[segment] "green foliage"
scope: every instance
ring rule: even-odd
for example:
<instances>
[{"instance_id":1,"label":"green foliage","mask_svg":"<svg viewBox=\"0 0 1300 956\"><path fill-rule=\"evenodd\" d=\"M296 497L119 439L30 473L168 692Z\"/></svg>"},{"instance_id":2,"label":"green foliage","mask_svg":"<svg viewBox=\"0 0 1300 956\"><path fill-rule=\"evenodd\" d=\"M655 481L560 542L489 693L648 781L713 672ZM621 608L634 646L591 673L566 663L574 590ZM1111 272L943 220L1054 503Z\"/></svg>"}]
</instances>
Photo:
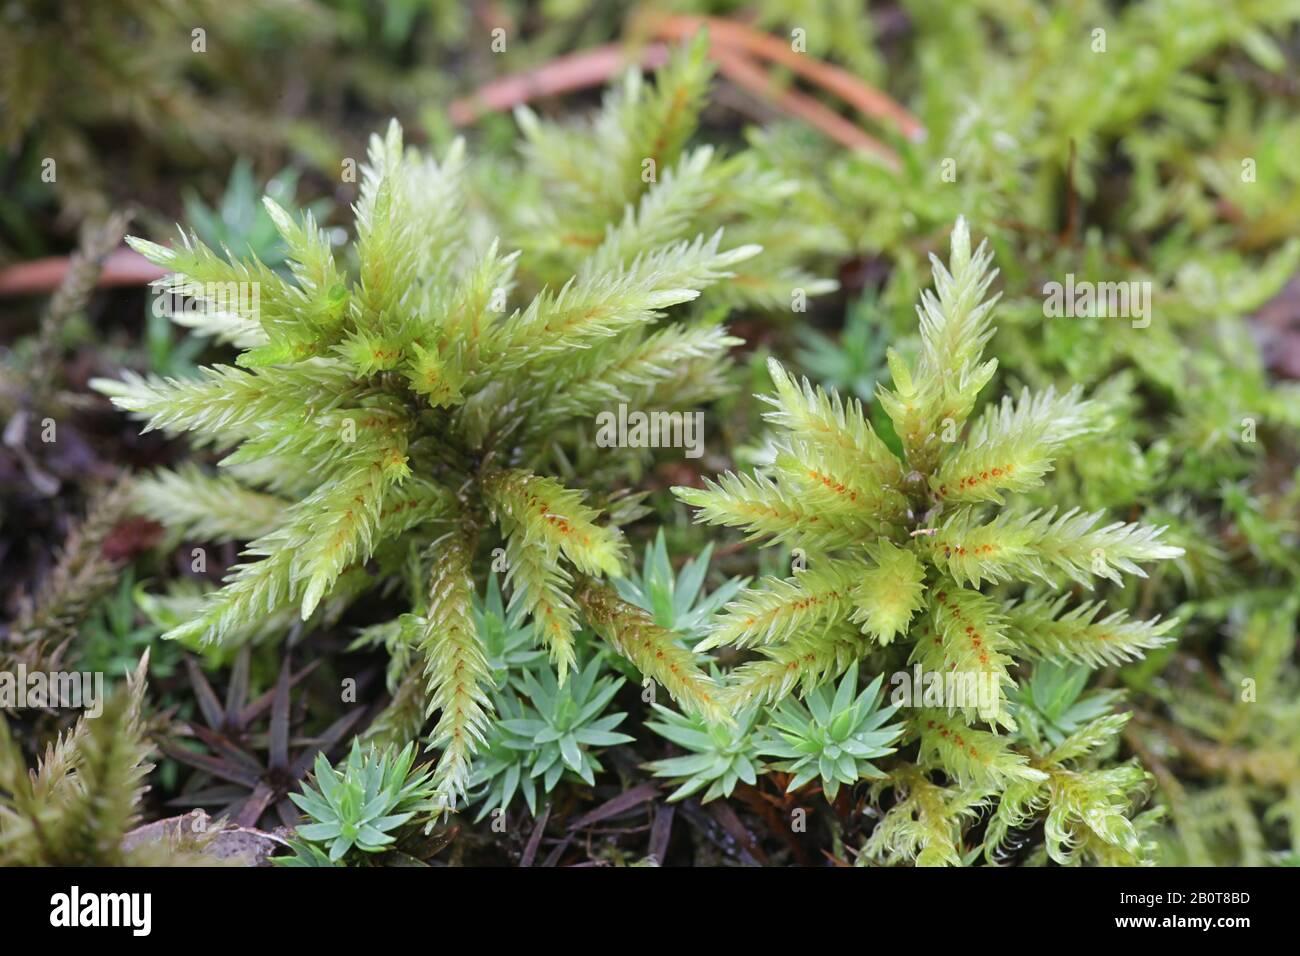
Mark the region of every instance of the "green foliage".
<instances>
[{"instance_id":1,"label":"green foliage","mask_svg":"<svg viewBox=\"0 0 1300 956\"><path fill-rule=\"evenodd\" d=\"M917 745L914 767L946 775L959 793L907 776L891 814L911 813L911 823L885 826L869 843L868 856L888 860L914 857L954 863L962 855L958 838L988 798L1017 819L1040 809L1052 776L1002 732L1018 730L1009 695L1017 660L1112 662L1136 657L1168 640L1169 623L1135 620L1118 611L1100 621L1093 602L1062 615L1063 602L1035 598L1071 584L1084 588L1146 574L1140 563L1177 558L1183 550L1160 542L1161 529L1123 522L1103 524L1101 513L1028 508L1014 499L1042 487L1057 458L1098 426L1097 409L1076 390L1007 396L968 422L997 365L982 354L993 333L990 254L985 246L973 251L964 220L953 229L950 264L934 263L935 291L921 296L921 344L914 363L891 351L894 390L880 389L879 399L903 443L901 460L878 436L857 403L792 380L776 361L769 362L776 390L767 419L780 430L770 472L750 477L729 474L701 489L674 489L708 523L735 526L769 542L787 541L807 554L807 569L744 594L721 615L707 644L757 649L760 656L732 670L723 698L730 710L781 702L799 688L810 707L815 688L864 661L883 673L955 675L970 692L931 696L916 688L908 706L904 743ZM1136 837L1112 820L1134 781L1053 793L1048 853L1061 862L1072 861L1076 818L1094 812L1108 820L1081 851L1099 857L1110 851L1138 854ZM851 720L840 707L813 717L823 724ZM846 681L839 694L854 694L854 681Z\"/></svg>"},{"instance_id":2,"label":"green foliage","mask_svg":"<svg viewBox=\"0 0 1300 956\"><path fill-rule=\"evenodd\" d=\"M856 75L874 83L881 79L887 68L876 45L875 18L864 13L852 0L758 0L745 8L755 25L767 30L791 37L792 43L801 41L800 51L819 57L840 61ZM680 6L693 9L700 13L718 15L728 12L729 3L678 1Z\"/></svg>"},{"instance_id":3,"label":"green foliage","mask_svg":"<svg viewBox=\"0 0 1300 956\"><path fill-rule=\"evenodd\" d=\"M1107 865L1138 865L1154 858L1154 842L1143 836L1160 815L1154 810L1132 818L1134 809L1145 802L1151 790L1151 776L1135 760L1101 767L1097 758L1109 755L1131 714L1113 712L1114 692L1080 696L1087 678L1086 670L1055 667L1043 661L1026 683L1014 709L1020 724L1018 735L1035 755L1031 764L1042 775L1015 781L1001 795L984 840L985 853L992 862L1016 832L1044 814L1045 845L1032 853L1064 865L1089 859Z\"/></svg>"},{"instance_id":4,"label":"green foliage","mask_svg":"<svg viewBox=\"0 0 1300 956\"><path fill-rule=\"evenodd\" d=\"M489 731L486 741L475 756L467 786L470 802L482 804L475 821L481 820L494 811L506 812L516 795L523 795L530 814L535 816L538 809L539 782L531 773L531 755L523 740L505 730L502 720L525 718L525 706L513 688L506 688L493 699L499 722Z\"/></svg>"},{"instance_id":5,"label":"green foliage","mask_svg":"<svg viewBox=\"0 0 1300 956\"><path fill-rule=\"evenodd\" d=\"M1013 703L1020 735L1033 747L1060 746L1066 738L1076 733L1087 723L1110 713L1121 694L1115 691L1100 691L1088 694L1083 693L1089 678L1088 668L1078 666L1064 666L1047 661L1040 661L1024 684L1008 691Z\"/></svg>"},{"instance_id":6,"label":"green foliage","mask_svg":"<svg viewBox=\"0 0 1300 956\"><path fill-rule=\"evenodd\" d=\"M180 661L180 649L176 645L160 644L157 639L162 629L144 617L137 605L137 598L144 593L141 585L136 583L134 570L128 567L124 571L117 589L106 597L82 626L78 639L78 664L83 670L116 676L130 671L147 650L149 654L151 677L162 679L174 673Z\"/></svg>"},{"instance_id":7,"label":"green foliage","mask_svg":"<svg viewBox=\"0 0 1300 956\"><path fill-rule=\"evenodd\" d=\"M262 195L282 206L293 206L299 177L298 171L291 168L282 170L260 187L255 180L251 164L241 157L231 168L229 179L216 207L209 207L192 189L184 197L185 217L198 239L210 248L224 249L241 258L250 256L278 271L284 265L287 250L272 217L262 201ZM318 201L306 208L319 222L330 215L330 203Z\"/></svg>"},{"instance_id":8,"label":"green foliage","mask_svg":"<svg viewBox=\"0 0 1300 956\"><path fill-rule=\"evenodd\" d=\"M746 264L736 262L734 281L714 286L707 294L728 304L790 310L796 293L810 297L834 290L836 283L808 274L802 262L836 240L805 214L800 179L763 169L749 150L723 157L712 145L688 146L706 98L713 67L707 56L708 38L703 32L673 55L649 86L635 68L607 94L600 113L579 123L545 122L525 106L515 113L525 144L522 162L507 168L480 167L489 178L476 192L505 226L507 241L522 248L531 273L524 281L559 284L575 273L626 263L647 249L681 235L711 235L723 228L730 242L760 246L764 252Z\"/></svg>"},{"instance_id":9,"label":"green foliage","mask_svg":"<svg viewBox=\"0 0 1300 956\"><path fill-rule=\"evenodd\" d=\"M963 835L966 828L976 822L986 806L987 795L977 788L937 784L915 765L905 764L892 773L889 780L877 783L872 789L877 798L887 785L893 791L894 803L873 830L857 859L858 865L895 865L910 863L920 866L962 865L969 862L972 855L964 853Z\"/></svg>"},{"instance_id":10,"label":"green foliage","mask_svg":"<svg viewBox=\"0 0 1300 956\"><path fill-rule=\"evenodd\" d=\"M145 777L154 765L148 761L152 750L145 734L142 714L148 658L146 653L124 687L111 695L98 716L83 715L72 730L50 744L35 769L29 771L9 723L0 714L0 865L31 866L211 865L214 861L203 854L204 841L187 834L177 841L124 844L124 838L138 821Z\"/></svg>"},{"instance_id":11,"label":"green foliage","mask_svg":"<svg viewBox=\"0 0 1300 956\"><path fill-rule=\"evenodd\" d=\"M783 758L772 768L793 774L787 789L792 791L819 777L827 799L834 801L842 784L852 786L863 779L880 779L885 775L870 761L896 752L890 744L903 732L903 725L887 723L897 710L894 706L880 708L883 675L879 675L858 694L858 675L856 662L845 673L832 699L825 687L817 687L801 701L787 699L772 710L769 737L761 752L768 756Z\"/></svg>"},{"instance_id":12,"label":"green foliage","mask_svg":"<svg viewBox=\"0 0 1300 956\"><path fill-rule=\"evenodd\" d=\"M136 249L173 272L163 287L205 302L192 327L221 334L245 347L236 366L205 367L197 380L142 379L95 383L117 404L157 428L226 450L221 479L188 469L159 473L143 485L139 499L145 511L172 526L219 539L249 540L247 557L193 619L167 633L170 639L237 644L262 616L295 607L310 622L328 598L347 600L379 584L417 546L427 587L412 603L421 620L408 622L423 662L425 707L440 714L429 743L442 752L437 779L451 793L463 793L471 758L491 726L491 676L471 612L490 528L504 537L511 613L532 619L535 638L550 653L561 683L575 664L575 638L584 617L687 706L711 706L707 678L687 656L663 666L629 605L588 579L622 574L623 537L577 489L540 470L590 445L584 424L612 401L650 405L716 395L727 339L713 324L662 324L664 313L731 277L733 267L759 251L751 245L723 248L721 234L699 235L689 221L666 222L630 208L621 228L567 266L562 283L507 312L519 259L469 234L463 208L463 146L454 144L441 164L405 148L396 123L383 139L373 137L356 210L355 272L340 262L310 213L298 222L270 199L265 204L288 251L289 279L255 258L222 258L191 234L175 249L133 239ZM685 133L679 116L626 113L627 135L676 142ZM606 461L607 473L592 475L598 495L612 493L620 463ZM657 88L662 97L694 81L675 73ZM670 186L666 180L644 191L648 203ZM229 289L254 290L256 295L222 299ZM405 714L417 693L408 683Z\"/></svg>"},{"instance_id":13,"label":"green foliage","mask_svg":"<svg viewBox=\"0 0 1300 956\"><path fill-rule=\"evenodd\" d=\"M1220 625L1229 638L1221 661L1222 675L1191 672L1180 682L1172 667L1168 678L1152 684L1148 691L1162 709L1142 714L1143 761L1152 768L1167 810L1167 826L1158 834L1161 862L1182 865L1278 865L1294 860L1300 844L1300 785L1300 723L1297 719L1300 681L1294 662L1298 603L1294 588L1287 594L1242 590L1221 601L1201 605L1194 623L1199 628Z\"/></svg>"},{"instance_id":14,"label":"green foliage","mask_svg":"<svg viewBox=\"0 0 1300 956\"><path fill-rule=\"evenodd\" d=\"M745 586L747 579L732 578L708 593L703 589L713 550L712 544L708 544L696 555L686 561L675 575L668 554L664 533L660 528L653 543L647 543L641 567L615 582L616 590L624 600L652 614L657 625L692 640L703 637L713 616Z\"/></svg>"},{"instance_id":15,"label":"green foliage","mask_svg":"<svg viewBox=\"0 0 1300 956\"><path fill-rule=\"evenodd\" d=\"M844 325L837 340L813 328L802 328L798 330L801 347L796 353L796 357L811 379L844 394L852 395L868 403L876 392L877 384L885 379L887 342L878 314L880 303L877 297L864 295L851 303L845 314Z\"/></svg>"},{"instance_id":16,"label":"green foliage","mask_svg":"<svg viewBox=\"0 0 1300 956\"><path fill-rule=\"evenodd\" d=\"M505 810L517 793L522 793L532 814L536 813L539 786L542 795L551 793L563 777L575 778L591 786L603 768L595 749L632 742L632 737L614 730L624 721L626 713L604 713L624 680L601 675L601 658L594 657L561 687L550 668L526 668L497 697L499 720L469 778L472 801L483 802L478 819L497 809Z\"/></svg>"},{"instance_id":17,"label":"green foliage","mask_svg":"<svg viewBox=\"0 0 1300 956\"><path fill-rule=\"evenodd\" d=\"M397 832L420 816L443 809L437 801L430 768L413 768L417 747L411 742L399 752L383 751L373 745L363 748L356 738L342 768L332 768L323 754L317 753L312 782L303 784L301 792L289 796L311 821L296 828L295 855L280 861L285 865L317 865L322 854L332 865L361 854L379 854L393 847Z\"/></svg>"},{"instance_id":18,"label":"green foliage","mask_svg":"<svg viewBox=\"0 0 1300 956\"><path fill-rule=\"evenodd\" d=\"M701 718L684 715L658 704L653 704L659 719L646 721L646 725L658 734L688 751L686 755L667 758L646 764L656 777L667 778L678 787L667 799L678 801L703 791L701 798L704 802L731 795L738 783L755 784L759 774L767 769L760 756L761 732L757 724L759 715L757 707L741 712L731 723L708 723Z\"/></svg>"},{"instance_id":19,"label":"green foliage","mask_svg":"<svg viewBox=\"0 0 1300 956\"><path fill-rule=\"evenodd\" d=\"M506 611L497 577L492 575L488 581L486 597L481 602L476 601L474 610L475 626L483 642L485 655L494 685L499 691L505 687L511 674L545 659L545 653L535 647L532 637L532 628L522 620L511 620Z\"/></svg>"},{"instance_id":20,"label":"green foliage","mask_svg":"<svg viewBox=\"0 0 1300 956\"><path fill-rule=\"evenodd\" d=\"M1296 3L1246 2L1227 7L1205 0L1120 5L1093 0L1077 4L1018 7L907 3L913 29L907 69L891 77L890 92L917 110L928 134L919 142L899 142L900 168L893 171L867 156L830 148L806 131L784 127L762 131L758 146L782 173L798 169L819 182L807 188L819 222L834 223L849 246L865 253L883 252L914 265L920 250L912 240L944 226L960 212L991 226L995 241L1014 246L1020 259L1003 263L1013 287L1020 276L1042 276L1041 260L1050 256L1068 199L1064 181L1086 201L1094 200L1105 186L1110 161L1118 151L1136 165L1129 199L1095 212L1116 240L1130 227L1175 226L1180 245L1196 230L1212 245L1232 236L1216 226L1222 197L1249 193L1246 236L1294 235L1294 208L1281 167L1261 160L1266 191L1241 182L1241 157L1272 157L1294 132L1280 114L1254 116L1239 73L1285 70L1278 43L1300 16ZM1278 200L1271 216L1259 213L1270 199ZM1210 89L1229 89L1231 96L1207 96ZM945 178L944 160L956 164Z\"/></svg>"},{"instance_id":21,"label":"green foliage","mask_svg":"<svg viewBox=\"0 0 1300 956\"><path fill-rule=\"evenodd\" d=\"M115 525L124 515L131 497L130 482L124 480L96 494L84 519L67 537L54 567L45 579L39 592L24 601L7 637L6 646L0 649L0 663L5 671L21 660L31 667L36 664L49 665L57 662L83 622L111 590L119 572L119 564L104 553L104 546Z\"/></svg>"},{"instance_id":22,"label":"green foliage","mask_svg":"<svg viewBox=\"0 0 1300 956\"><path fill-rule=\"evenodd\" d=\"M1029 496L1047 507L1064 497L1086 510L1179 507L1194 523L1218 512L1222 487L1258 476L1269 458L1293 470L1295 383L1270 380L1259 340L1247 331L1261 307L1284 290L1297 265L1295 189L1279 153L1297 136L1293 108L1276 100L1274 80L1288 69L1287 36L1300 17L1296 3L1245 3L1227 8L1197 0L1164 3L1033 6L1018 14L984 5L913 5L914 69L897 75L889 90L916 109L928 132L923 142L896 144L903 160L899 171L828 146L806 132L786 127L766 128L753 144L778 173L802 176L818 221L835 223L847 245L890 266L877 315L885 338L905 355L915 347L910 311L935 234L961 212L985 227L1002 266L1002 322L990 346L1008 383L1088 389L1104 420L1100 428L1078 441L1074 457L1058 462L1053 488ZM1141 330L1112 316L1045 317L1046 282L1064 282L1069 274L1078 282L1143 281L1151 283L1153 308ZM1177 540L1183 548L1212 546L1214 534ZM1185 595L1167 592L1153 606L1174 609Z\"/></svg>"},{"instance_id":23,"label":"green foliage","mask_svg":"<svg viewBox=\"0 0 1300 956\"><path fill-rule=\"evenodd\" d=\"M616 6L324 1L305 19L282 7L112 1L84 14L15 3L0 39L0 132L14 189L0 201L0 259L61 251L67 225L91 212L81 251L35 336L14 344L0 367L6 446L42 499L59 487L38 465L31 424L47 413L75 431L83 356L156 373L105 387L124 408L212 453L134 479L132 507L169 527L163 553L190 542L247 546L220 590L183 577L136 596L103 546L126 506L96 507L0 640L0 667L70 660L115 672L160 629L216 664L251 644L287 640L330 649L331 625L365 624L353 645L386 653L389 705L362 737L385 754L426 738L441 799L499 809L595 779L604 750L545 708L587 674L665 689L680 709L658 706L635 756L683 798L732 799L747 828L772 800L868 800L870 812L831 825L834 858L856 842L860 864L1277 864L1300 860L1300 674L1294 646L1300 576L1300 396L1289 326L1300 259L1293 1L1028 4L907 3L865 17L856 3L678 0L673 10L736 17L842 64L916 111L927 135L891 143L896 169L791 123L737 131L724 100L704 115L712 81L704 36L676 52L652 81L631 70L589 119L558 114L556 99L479 122L469 151L451 139L443 105L490 77L640 31ZM192 237L142 250L178 274L163 284L202 308L146 318L145 355L121 349L122 323L98 324L97 262L117 244L124 218L102 219L122 195L141 205L144 231L170 220L180 173ZM648 514L679 522L663 484L695 483L693 467L592 443L592 417L618 404L679 411L716 400L704 470L735 469L683 495L705 518L773 548L715 547L711 529L633 525ZM359 191L352 243L324 215L289 212L293 183L260 205L246 156L305 169L307 187L334 181L361 118L418 113L434 148L409 150L394 130L375 145ZM1149 282L1149 325L1099 314L1046 315L1046 282ZM989 699L910 698L858 704L886 675L987 678ZM925 292L926 261L960 213L980 225L989 247L972 251L959 224L949 261ZM871 720L903 720L900 732L833 763L820 759ZM843 275L851 297L841 330L834 298L788 323L794 301L835 288L817 275ZM792 357L820 390L773 362L766 436L748 393L767 389L766 356ZM728 369L728 309L752 346L747 375ZM508 52L463 40L497 19L509 26ZM295 863L329 864L328 845L297 840ZM238 352L232 365L195 369L208 344ZM647 545L640 569L628 569L622 529ZM247 283L259 298L229 307L229 283ZM793 775L785 797L758 778L770 770ZM211 49L191 55L192 24L207 26ZM747 579L705 581L711 559ZM43 158L58 157L58 180L41 181ZM564 762L567 735L586 775ZM692 560L674 571L666 542Z\"/></svg>"},{"instance_id":24,"label":"green foliage","mask_svg":"<svg viewBox=\"0 0 1300 956\"><path fill-rule=\"evenodd\" d=\"M167 209L160 187L171 192L170 177L203 171L203 162L215 160L223 167L235 154L257 154L291 145L332 165L334 147L324 119L286 117L282 96L290 76L321 94L328 88L337 93L355 81L341 77L337 57L345 49L340 20L321 6L305 18L283 4L222 4L206 0L177 0L162 4L139 0L113 0L77 10L22 0L7 8L7 28L0 37L0 142L7 152L29 158L39 203L48 201L52 191L65 211L76 217L104 214L115 195ZM41 180L45 158L57 160L57 176Z\"/></svg>"}]
</instances>

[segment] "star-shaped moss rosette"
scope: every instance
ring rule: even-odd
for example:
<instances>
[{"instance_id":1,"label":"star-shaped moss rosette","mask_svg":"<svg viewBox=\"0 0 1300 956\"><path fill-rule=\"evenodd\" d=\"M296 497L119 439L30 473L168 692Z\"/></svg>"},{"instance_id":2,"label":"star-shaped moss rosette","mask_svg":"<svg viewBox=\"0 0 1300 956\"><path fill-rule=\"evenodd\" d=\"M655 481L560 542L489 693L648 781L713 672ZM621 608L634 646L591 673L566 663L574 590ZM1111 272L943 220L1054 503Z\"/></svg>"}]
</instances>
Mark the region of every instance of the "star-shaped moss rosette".
<instances>
[{"instance_id":1,"label":"star-shaped moss rosette","mask_svg":"<svg viewBox=\"0 0 1300 956\"><path fill-rule=\"evenodd\" d=\"M236 366L204 367L196 380L127 377L95 384L121 407L157 428L227 452L218 478L191 468L142 480L139 502L157 520L217 539L248 541L245 557L196 614L167 637L238 645L267 613L291 609L312 623L384 583L409 579L409 555L420 554L422 589L411 596L414 667L424 680L407 682L399 706L409 715L413 701L439 718L428 743L442 752L436 779L455 796L463 796L471 758L492 725L492 673L473 614L475 585L485 580L496 543L503 543L511 616L530 620L562 683L575 665L575 635L585 620L686 707L720 717L711 680L680 647L668 631L645 625L643 612L617 597L602 579L622 575L625 548L616 513L606 522L584 493L543 472L577 445L597 413L614 401L653 407L717 395L731 339L715 321L661 322L760 250L750 244L725 249L721 233L678 237L650 212L630 211L621 228L563 283L508 311L518 258L471 237L464 202L462 145L455 143L442 163L407 149L395 122L384 138L373 137L356 208L355 270L347 267L309 214L298 221L270 200L266 204L288 251L288 278L255 259L224 258L189 235L174 249L135 239L134 248L174 273L161 283L169 291L201 298L204 311L186 320L241 347ZM611 500L634 464L637 452L608 456L594 491ZM407 719L381 726L419 727Z\"/></svg>"},{"instance_id":2,"label":"star-shaped moss rosette","mask_svg":"<svg viewBox=\"0 0 1300 956\"><path fill-rule=\"evenodd\" d=\"M953 230L948 268L934 259L934 289L921 296L919 351L913 363L890 351L894 389L879 388L879 399L902 444L896 455L867 420L860 403L792 379L775 359L768 363L776 390L766 419L777 428L777 453L771 469L751 474L728 473L700 488L675 488L680 499L698 508L698 521L744 529L752 539L800 548L807 568L788 578L768 578L730 604L701 646L754 650L758 656L731 671L725 700L731 710L777 702L800 689L803 696L861 661L876 671L938 676L937 680L918 688L900 713L908 722L904 743L920 742L914 760L923 771L940 770L963 787L996 794L1014 782L1044 778L1004 732L1016 726L1007 698L1018 659L1115 665L1168 642L1173 621L1137 620L1120 610L1107 614L1101 601L1075 602L1065 585L1090 590L1099 579L1122 585L1124 575L1145 576L1139 563L1175 558L1183 552L1160 541L1161 528L1114 521L1064 504L1044 510L1017 504L1016 495L1041 487L1056 458L1097 427L1098 414L1078 389L1003 396L968 423L997 366L982 353L992 333L991 254L984 245L972 254L967 224L960 219Z\"/></svg>"}]
</instances>

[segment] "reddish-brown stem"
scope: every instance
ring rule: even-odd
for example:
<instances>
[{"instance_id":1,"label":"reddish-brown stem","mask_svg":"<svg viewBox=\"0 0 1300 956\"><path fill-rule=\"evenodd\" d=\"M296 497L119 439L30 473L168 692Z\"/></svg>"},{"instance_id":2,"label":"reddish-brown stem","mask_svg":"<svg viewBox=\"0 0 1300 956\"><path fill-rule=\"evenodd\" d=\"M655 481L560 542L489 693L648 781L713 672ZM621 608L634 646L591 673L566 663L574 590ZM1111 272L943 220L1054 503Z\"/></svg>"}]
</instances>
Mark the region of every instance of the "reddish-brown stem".
<instances>
[{"instance_id":1,"label":"reddish-brown stem","mask_svg":"<svg viewBox=\"0 0 1300 956\"><path fill-rule=\"evenodd\" d=\"M919 120L889 96L865 83L845 70L803 53L796 52L785 41L740 23L721 18L652 14L644 21L653 34L664 39L683 39L694 35L704 28L708 29L713 46L724 45L785 66L827 91L835 94L866 116L892 125L908 139L919 142L925 138L925 129Z\"/></svg>"},{"instance_id":2,"label":"reddish-brown stem","mask_svg":"<svg viewBox=\"0 0 1300 956\"><path fill-rule=\"evenodd\" d=\"M666 61L669 52L664 44L654 43L642 48L637 56L623 44L610 44L552 60L532 70L504 77L484 85L471 96L456 100L449 106L449 115L455 126L468 125L487 113L508 110L540 97L562 94L601 85L626 66L637 62L648 68L656 68Z\"/></svg>"},{"instance_id":3,"label":"reddish-brown stem","mask_svg":"<svg viewBox=\"0 0 1300 956\"><path fill-rule=\"evenodd\" d=\"M892 150L814 98L793 90L779 89L769 73L745 55L724 46L716 46L710 51L722 74L737 85L774 102L777 106L823 132L829 137L844 146L874 155L896 172L900 167L898 157Z\"/></svg>"},{"instance_id":4,"label":"reddish-brown stem","mask_svg":"<svg viewBox=\"0 0 1300 956\"><path fill-rule=\"evenodd\" d=\"M69 267L69 258L60 256L35 260L14 265L0 272L0 296L13 296L45 294L59 286ZM111 253L104 261L97 284L100 288L143 285L167 275L166 271L154 265L133 250L123 247Z\"/></svg>"},{"instance_id":5,"label":"reddish-brown stem","mask_svg":"<svg viewBox=\"0 0 1300 956\"><path fill-rule=\"evenodd\" d=\"M836 94L866 116L893 124L903 135L915 141L925 138L922 124L894 100L840 68L795 51L779 39L737 22L708 17L650 14L642 21L653 35L665 40L681 40L707 27L710 35L710 53L723 75L737 85L772 102L847 147L872 154L895 170L900 160L892 150L814 98L793 90L782 90L773 83L770 73L753 61L752 56L782 64L827 91ZM511 109L537 98L577 91L605 83L623 67L635 62L652 69L665 63L669 50L664 43L652 42L635 51L622 44L611 44L556 59L535 69L496 80L480 88L474 95L454 101L448 109L454 125L469 125L486 113ZM58 286L69 266L67 257L52 257L0 269L0 297L47 293ZM166 274L133 251L123 247L106 258L97 286L106 287L144 285Z\"/></svg>"}]
</instances>

